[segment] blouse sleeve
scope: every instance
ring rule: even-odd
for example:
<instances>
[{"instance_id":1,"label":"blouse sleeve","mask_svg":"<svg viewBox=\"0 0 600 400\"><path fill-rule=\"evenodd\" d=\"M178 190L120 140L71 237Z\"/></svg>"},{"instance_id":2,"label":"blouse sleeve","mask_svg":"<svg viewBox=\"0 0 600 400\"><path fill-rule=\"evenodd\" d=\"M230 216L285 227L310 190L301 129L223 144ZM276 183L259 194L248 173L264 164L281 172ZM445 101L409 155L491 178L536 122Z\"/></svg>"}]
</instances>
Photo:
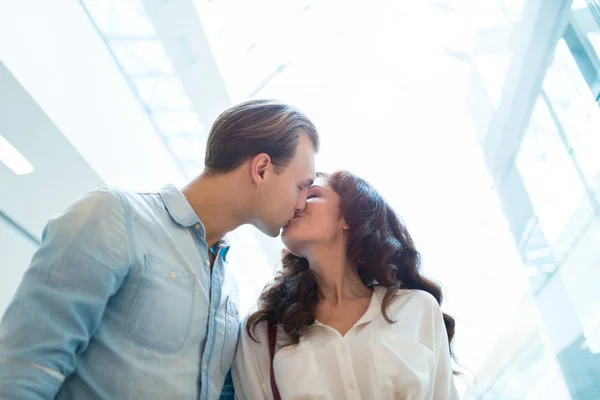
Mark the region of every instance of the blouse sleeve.
<instances>
[{"instance_id":1,"label":"blouse sleeve","mask_svg":"<svg viewBox=\"0 0 600 400\"><path fill-rule=\"evenodd\" d=\"M459 396L454 381L453 368L449 350L449 345L446 328L443 319L443 314L436 302L433 307L433 311L435 335L435 360L433 385L431 398L434 400L458 400Z\"/></svg>"},{"instance_id":2,"label":"blouse sleeve","mask_svg":"<svg viewBox=\"0 0 600 400\"><path fill-rule=\"evenodd\" d=\"M271 399L270 386L268 381L269 375L270 362L266 324L257 325L254 335L259 342L254 341L248 334L246 330L246 320L242 325L241 331L232 368L232 376L235 390L236 398L240 400Z\"/></svg>"}]
</instances>

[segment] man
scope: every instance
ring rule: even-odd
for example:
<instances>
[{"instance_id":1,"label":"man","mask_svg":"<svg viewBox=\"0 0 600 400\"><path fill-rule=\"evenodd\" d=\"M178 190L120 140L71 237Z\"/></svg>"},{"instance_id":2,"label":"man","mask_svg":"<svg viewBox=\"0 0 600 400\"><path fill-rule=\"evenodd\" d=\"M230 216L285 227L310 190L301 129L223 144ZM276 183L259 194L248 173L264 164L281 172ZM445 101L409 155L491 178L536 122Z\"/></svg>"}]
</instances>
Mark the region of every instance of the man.
<instances>
[{"instance_id":1,"label":"man","mask_svg":"<svg viewBox=\"0 0 600 400\"><path fill-rule=\"evenodd\" d=\"M44 230L42 243L0 325L0 400L60 399L217 399L231 365L239 329L237 287L225 264L228 247L225 234L244 224L251 224L272 237L305 206L307 191L315 176L314 156L319 144L317 130L305 115L288 105L271 101L250 101L227 110L215 120L208 138L204 172L180 191L173 186L167 186L157 193L135 193L113 190L94 191L77 200L60 217L50 220Z\"/></svg>"}]
</instances>

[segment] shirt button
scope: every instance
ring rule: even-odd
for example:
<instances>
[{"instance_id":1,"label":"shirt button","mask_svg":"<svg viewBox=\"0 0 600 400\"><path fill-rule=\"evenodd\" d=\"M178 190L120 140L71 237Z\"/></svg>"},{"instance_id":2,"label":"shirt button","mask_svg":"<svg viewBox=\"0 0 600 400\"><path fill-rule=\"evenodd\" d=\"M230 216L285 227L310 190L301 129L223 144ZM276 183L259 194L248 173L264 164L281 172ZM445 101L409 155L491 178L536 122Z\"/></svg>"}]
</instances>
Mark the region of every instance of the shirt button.
<instances>
[{"instance_id":1,"label":"shirt button","mask_svg":"<svg viewBox=\"0 0 600 400\"><path fill-rule=\"evenodd\" d=\"M205 263L208 267L210 265L210 261L209 260L205 260Z\"/></svg>"},{"instance_id":2,"label":"shirt button","mask_svg":"<svg viewBox=\"0 0 600 400\"><path fill-rule=\"evenodd\" d=\"M345 348L343 347L341 347L339 351L342 353L345 353Z\"/></svg>"},{"instance_id":3,"label":"shirt button","mask_svg":"<svg viewBox=\"0 0 600 400\"><path fill-rule=\"evenodd\" d=\"M200 227L200 224L198 223L197 222L194 226L194 227L197 231Z\"/></svg>"},{"instance_id":4,"label":"shirt button","mask_svg":"<svg viewBox=\"0 0 600 400\"><path fill-rule=\"evenodd\" d=\"M207 364L204 364L203 368L205 372L206 370L207 372L208 367Z\"/></svg>"}]
</instances>

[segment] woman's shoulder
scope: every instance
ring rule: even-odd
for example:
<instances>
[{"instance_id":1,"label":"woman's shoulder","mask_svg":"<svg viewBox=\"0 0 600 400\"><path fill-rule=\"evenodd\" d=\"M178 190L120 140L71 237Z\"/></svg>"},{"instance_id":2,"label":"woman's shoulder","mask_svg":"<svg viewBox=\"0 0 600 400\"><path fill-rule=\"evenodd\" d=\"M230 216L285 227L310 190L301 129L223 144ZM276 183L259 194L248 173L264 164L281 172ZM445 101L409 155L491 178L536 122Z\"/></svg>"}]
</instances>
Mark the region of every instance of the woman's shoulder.
<instances>
[{"instance_id":1,"label":"woman's shoulder","mask_svg":"<svg viewBox=\"0 0 600 400\"><path fill-rule=\"evenodd\" d=\"M246 316L241 322L240 327L240 331L238 343L238 348L241 346L251 349L258 353L264 353L268 354L269 350L269 342L268 321L261 321L253 325L252 323L248 324L249 316ZM275 337L276 346L275 347L276 353L280 349L286 346L289 342L289 338L281 325L277 325Z\"/></svg>"},{"instance_id":2,"label":"woman's shoulder","mask_svg":"<svg viewBox=\"0 0 600 400\"><path fill-rule=\"evenodd\" d=\"M240 325L240 336L246 337L251 336L259 341L263 338L267 338L267 322L263 321L253 324L250 319L252 313L250 313L242 318Z\"/></svg>"},{"instance_id":3,"label":"woman's shoulder","mask_svg":"<svg viewBox=\"0 0 600 400\"><path fill-rule=\"evenodd\" d=\"M400 289L396 291L389 305L392 316L394 314L408 312L422 314L441 314L440 306L435 297L431 294L423 290L415 289ZM381 292L385 293L385 289Z\"/></svg>"}]
</instances>

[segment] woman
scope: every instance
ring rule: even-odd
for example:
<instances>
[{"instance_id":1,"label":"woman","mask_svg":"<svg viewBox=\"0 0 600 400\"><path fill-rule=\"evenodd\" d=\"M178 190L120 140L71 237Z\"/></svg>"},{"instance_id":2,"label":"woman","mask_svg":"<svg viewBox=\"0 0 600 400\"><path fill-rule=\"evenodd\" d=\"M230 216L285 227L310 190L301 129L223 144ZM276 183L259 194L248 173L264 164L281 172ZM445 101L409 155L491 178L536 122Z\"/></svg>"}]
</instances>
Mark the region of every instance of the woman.
<instances>
[{"instance_id":1,"label":"woman","mask_svg":"<svg viewBox=\"0 0 600 400\"><path fill-rule=\"evenodd\" d=\"M284 253L282 270L260 296L258 310L249 316L240 334L233 372L236 393L240 399L274 399L279 394L282 399L425 399L448 400L458 398L453 381L450 343L454 333L454 320L440 311L442 294L439 286L422 276L419 271L419 255L408 232L389 205L367 182L347 172L338 172L331 175L319 175L316 183L309 189L307 206L283 229L282 238L288 251ZM269 351L268 325L276 336L274 352Z\"/></svg>"}]
</instances>

